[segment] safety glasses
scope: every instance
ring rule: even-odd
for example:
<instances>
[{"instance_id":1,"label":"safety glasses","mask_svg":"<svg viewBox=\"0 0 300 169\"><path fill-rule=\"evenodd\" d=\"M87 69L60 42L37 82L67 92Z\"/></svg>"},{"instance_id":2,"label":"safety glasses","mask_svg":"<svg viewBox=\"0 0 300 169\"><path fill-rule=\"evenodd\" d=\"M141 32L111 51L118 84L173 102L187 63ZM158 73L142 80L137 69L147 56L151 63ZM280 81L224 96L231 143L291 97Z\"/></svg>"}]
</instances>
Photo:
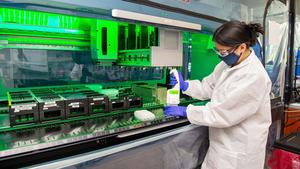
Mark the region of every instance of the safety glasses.
<instances>
[{"instance_id":1,"label":"safety glasses","mask_svg":"<svg viewBox=\"0 0 300 169\"><path fill-rule=\"evenodd\" d=\"M216 53L217 54L221 57L225 57L231 53L232 53L236 50L239 45L236 46L226 50L222 50L222 51L217 49L215 46L213 49Z\"/></svg>"}]
</instances>

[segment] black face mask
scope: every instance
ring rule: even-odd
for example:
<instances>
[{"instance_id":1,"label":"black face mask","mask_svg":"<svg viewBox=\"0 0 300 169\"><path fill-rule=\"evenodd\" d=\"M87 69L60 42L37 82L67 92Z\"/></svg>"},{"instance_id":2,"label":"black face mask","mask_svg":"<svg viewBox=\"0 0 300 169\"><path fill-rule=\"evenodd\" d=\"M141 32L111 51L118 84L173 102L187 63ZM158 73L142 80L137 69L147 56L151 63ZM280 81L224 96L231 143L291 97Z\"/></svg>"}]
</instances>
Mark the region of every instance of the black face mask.
<instances>
[{"instance_id":1,"label":"black face mask","mask_svg":"<svg viewBox=\"0 0 300 169\"><path fill-rule=\"evenodd\" d=\"M226 56L223 57L221 56L218 57L223 61L229 66L233 66L237 63L239 59L242 54L242 52L239 56L237 55L233 52L232 52Z\"/></svg>"}]
</instances>

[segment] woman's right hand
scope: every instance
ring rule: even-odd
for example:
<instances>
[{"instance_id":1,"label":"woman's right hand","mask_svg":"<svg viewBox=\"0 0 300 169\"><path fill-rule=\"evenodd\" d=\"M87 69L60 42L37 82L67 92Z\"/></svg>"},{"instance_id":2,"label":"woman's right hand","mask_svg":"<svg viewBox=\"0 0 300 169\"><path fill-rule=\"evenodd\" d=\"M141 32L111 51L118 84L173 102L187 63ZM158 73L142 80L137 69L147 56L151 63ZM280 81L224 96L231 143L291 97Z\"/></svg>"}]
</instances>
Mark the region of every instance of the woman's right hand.
<instances>
[{"instance_id":1,"label":"woman's right hand","mask_svg":"<svg viewBox=\"0 0 300 169\"><path fill-rule=\"evenodd\" d=\"M178 71L179 79L180 90L185 91L188 89L189 83L183 80L183 78L182 73ZM173 72L170 76L170 84L173 88L178 82Z\"/></svg>"}]
</instances>

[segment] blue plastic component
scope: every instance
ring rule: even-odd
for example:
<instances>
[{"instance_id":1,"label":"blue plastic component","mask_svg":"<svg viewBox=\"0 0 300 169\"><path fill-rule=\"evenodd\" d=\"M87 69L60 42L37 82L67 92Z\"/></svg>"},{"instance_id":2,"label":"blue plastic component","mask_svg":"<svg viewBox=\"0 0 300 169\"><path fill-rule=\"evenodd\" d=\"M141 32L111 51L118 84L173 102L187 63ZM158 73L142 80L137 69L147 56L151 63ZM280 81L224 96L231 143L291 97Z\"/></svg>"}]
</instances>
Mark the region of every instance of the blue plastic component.
<instances>
[{"instance_id":1,"label":"blue plastic component","mask_svg":"<svg viewBox=\"0 0 300 169\"><path fill-rule=\"evenodd\" d=\"M295 66L296 76L300 76L300 48L297 53L297 56L296 56L298 59L298 63L295 64Z\"/></svg>"},{"instance_id":2,"label":"blue plastic component","mask_svg":"<svg viewBox=\"0 0 300 169\"><path fill-rule=\"evenodd\" d=\"M262 63L262 48L259 42L257 41L255 45L253 46L252 47L252 48L254 51L256 55Z\"/></svg>"}]
</instances>

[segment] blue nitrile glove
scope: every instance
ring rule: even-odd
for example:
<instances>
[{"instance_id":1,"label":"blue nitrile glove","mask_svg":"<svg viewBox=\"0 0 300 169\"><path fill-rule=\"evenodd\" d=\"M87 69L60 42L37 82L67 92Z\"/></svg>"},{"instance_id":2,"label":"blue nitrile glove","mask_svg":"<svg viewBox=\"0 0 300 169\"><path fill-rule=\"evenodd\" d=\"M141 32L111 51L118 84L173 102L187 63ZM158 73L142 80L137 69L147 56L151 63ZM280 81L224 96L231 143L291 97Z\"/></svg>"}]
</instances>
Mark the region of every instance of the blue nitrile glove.
<instances>
[{"instance_id":1,"label":"blue nitrile glove","mask_svg":"<svg viewBox=\"0 0 300 169\"><path fill-rule=\"evenodd\" d=\"M181 106L167 106L165 107L164 108L164 114L167 116L177 116L186 117L187 115L187 111L186 113L187 107Z\"/></svg>"},{"instance_id":2,"label":"blue nitrile glove","mask_svg":"<svg viewBox=\"0 0 300 169\"><path fill-rule=\"evenodd\" d=\"M183 77L181 72L178 72L179 78L179 80L180 90L185 91L188 89L189 83L183 80ZM173 87L178 83L176 79L176 78L173 73L170 75L170 85Z\"/></svg>"}]
</instances>

